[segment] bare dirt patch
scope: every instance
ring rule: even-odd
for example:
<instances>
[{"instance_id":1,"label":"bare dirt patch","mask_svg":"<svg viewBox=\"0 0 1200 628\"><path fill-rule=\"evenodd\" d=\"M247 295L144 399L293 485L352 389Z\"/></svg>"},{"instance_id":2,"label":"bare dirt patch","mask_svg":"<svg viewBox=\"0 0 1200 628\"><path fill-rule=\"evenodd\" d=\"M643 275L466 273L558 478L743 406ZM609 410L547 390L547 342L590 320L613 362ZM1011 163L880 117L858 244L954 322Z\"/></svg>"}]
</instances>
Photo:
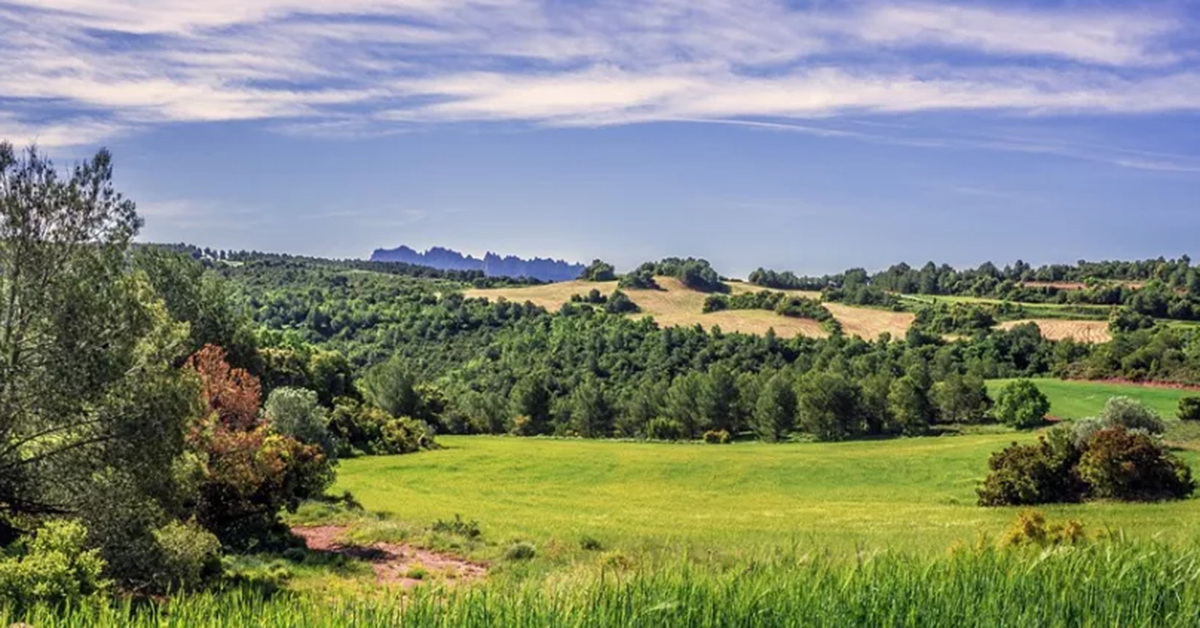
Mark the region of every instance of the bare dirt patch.
<instances>
[{"instance_id":1,"label":"bare dirt patch","mask_svg":"<svg viewBox=\"0 0 1200 628\"><path fill-rule=\"evenodd\" d=\"M369 546L356 546L344 544L341 540L347 530L347 526L318 526L314 527L293 527L291 531L305 539L308 550L336 553L371 564L379 584L398 584L407 589L427 581L436 580L448 583L480 579L486 575L486 565L439 552L416 547L408 544L376 543Z\"/></svg>"}]
</instances>

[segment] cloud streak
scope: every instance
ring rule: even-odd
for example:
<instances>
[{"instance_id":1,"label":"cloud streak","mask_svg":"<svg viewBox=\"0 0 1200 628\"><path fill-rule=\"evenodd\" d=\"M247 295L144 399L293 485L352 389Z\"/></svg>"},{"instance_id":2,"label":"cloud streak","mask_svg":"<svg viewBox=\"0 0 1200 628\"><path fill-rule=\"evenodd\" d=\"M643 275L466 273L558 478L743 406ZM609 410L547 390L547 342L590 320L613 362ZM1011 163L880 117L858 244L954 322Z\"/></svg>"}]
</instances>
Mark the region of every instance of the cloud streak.
<instances>
[{"instance_id":1,"label":"cloud streak","mask_svg":"<svg viewBox=\"0 0 1200 628\"><path fill-rule=\"evenodd\" d=\"M1188 15L1125 9L1031 9L1005 5L860 2L797 8L780 0L616 0L599 4L543 0L129 0L0 0L0 54L11 61L0 65L0 132L11 138L38 137L46 145L89 144L120 134L171 123L264 120L287 132L355 136L422 125L480 121L586 126L685 120L798 124L839 116L876 116L920 112L979 111L1026 115L1136 115L1200 110L1200 71L1186 33L1197 26ZM1175 162L1130 158L1127 166L1166 170Z\"/></svg>"}]
</instances>

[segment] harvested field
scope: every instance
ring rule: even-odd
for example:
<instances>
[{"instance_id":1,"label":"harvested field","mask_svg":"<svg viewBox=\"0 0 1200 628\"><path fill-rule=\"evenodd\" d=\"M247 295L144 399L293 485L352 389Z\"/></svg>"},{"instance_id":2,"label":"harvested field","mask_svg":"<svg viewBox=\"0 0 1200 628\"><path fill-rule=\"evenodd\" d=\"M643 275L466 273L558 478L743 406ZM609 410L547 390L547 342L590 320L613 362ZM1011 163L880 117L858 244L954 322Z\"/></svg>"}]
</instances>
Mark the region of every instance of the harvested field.
<instances>
[{"instance_id":1,"label":"harvested field","mask_svg":"<svg viewBox=\"0 0 1200 628\"><path fill-rule=\"evenodd\" d=\"M1032 322L1038 325L1044 338L1052 340L1059 340L1070 338L1083 342L1096 343L1102 343L1111 340L1111 335L1106 321L1085 320L1027 319L1026 320L1008 321L1002 323L997 327L1007 330L1017 325Z\"/></svg>"},{"instance_id":2,"label":"harvested field","mask_svg":"<svg viewBox=\"0 0 1200 628\"><path fill-rule=\"evenodd\" d=\"M907 312L896 312L884 310L850 306L837 303L823 303L842 325L844 332L848 335L854 335L873 340L883 333L889 333L894 337L903 337L915 319L915 314Z\"/></svg>"},{"instance_id":3,"label":"harvested field","mask_svg":"<svg viewBox=\"0 0 1200 628\"><path fill-rule=\"evenodd\" d=\"M686 288L676 278L656 277L662 290L626 290L627 294L642 308L642 313L634 316L652 316L661 326L692 326L698 324L708 329L718 325L723 332L735 333L762 334L773 328L779 337L824 337L828 335L817 321L779 316L766 310L733 310L704 314L701 309L708 294ZM501 298L516 302L528 302L555 311L575 294L585 294L594 288L607 296L616 289L616 282L594 282L575 281L535 286L489 289L473 289L465 291L466 297ZM885 331L901 337L913 321L915 315L826 303L827 307L842 324L845 333L872 339ZM731 295L768 289L739 282L730 282ZM821 293L809 291L781 291L819 301Z\"/></svg>"}]
</instances>

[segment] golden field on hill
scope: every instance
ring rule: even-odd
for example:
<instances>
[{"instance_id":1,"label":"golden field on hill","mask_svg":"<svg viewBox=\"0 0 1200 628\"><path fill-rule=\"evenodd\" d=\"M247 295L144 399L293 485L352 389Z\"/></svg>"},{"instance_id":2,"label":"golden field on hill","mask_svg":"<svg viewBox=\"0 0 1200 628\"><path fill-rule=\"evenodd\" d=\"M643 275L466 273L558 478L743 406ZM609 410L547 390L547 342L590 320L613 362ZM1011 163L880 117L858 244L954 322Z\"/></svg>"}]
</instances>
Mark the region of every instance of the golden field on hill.
<instances>
[{"instance_id":1,"label":"golden field on hill","mask_svg":"<svg viewBox=\"0 0 1200 628\"><path fill-rule=\"evenodd\" d=\"M1007 330L1017 325L1032 322L1038 325L1044 338L1051 340L1061 340L1069 338L1082 342L1095 343L1101 343L1112 340L1107 321L1085 320L1037 319L1026 319L1028 320L1008 321L1000 323L997 327Z\"/></svg>"},{"instance_id":2,"label":"golden field on hill","mask_svg":"<svg viewBox=\"0 0 1200 628\"><path fill-rule=\"evenodd\" d=\"M709 313L702 313L706 293L689 289L676 279L668 277L656 277L662 290L629 290L625 292L643 309L637 316L651 316L662 326L691 326L699 324L707 330L718 325L723 332L763 334L770 328L780 337L808 336L823 337L828 335L817 321L785 317L763 310L733 310ZM584 295L594 288L607 296L616 289L617 282L596 282L575 281L534 286L466 290L465 296L533 303L554 311L576 294ZM872 339L885 331L895 335L904 335L914 318L912 313L900 313L828 303L827 307L842 324L846 334ZM732 295L759 291L765 288L741 282L729 282ZM820 300L820 292L787 291L792 294Z\"/></svg>"}]
</instances>

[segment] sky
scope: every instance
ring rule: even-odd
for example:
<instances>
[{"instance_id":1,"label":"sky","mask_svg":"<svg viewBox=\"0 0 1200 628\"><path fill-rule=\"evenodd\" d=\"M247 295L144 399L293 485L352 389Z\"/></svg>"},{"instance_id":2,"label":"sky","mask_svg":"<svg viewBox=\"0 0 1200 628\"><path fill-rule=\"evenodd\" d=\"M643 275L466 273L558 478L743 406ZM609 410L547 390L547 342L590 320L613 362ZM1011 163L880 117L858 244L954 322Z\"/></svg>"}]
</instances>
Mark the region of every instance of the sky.
<instances>
[{"instance_id":1,"label":"sky","mask_svg":"<svg viewBox=\"0 0 1200 628\"><path fill-rule=\"evenodd\" d=\"M1019 259L1037 263L1200 254L1200 2L1001 2L693 0L0 0L0 137L19 145L35 142L64 167L104 146L114 153L118 188L137 202L146 223L141 240L338 257L367 257L374 248L443 246L479 255L487 251L581 261L602 258L624 268L669 255L705 257L722 273L741 277L758 266L814 274L932 260L962 266Z\"/></svg>"}]
</instances>

